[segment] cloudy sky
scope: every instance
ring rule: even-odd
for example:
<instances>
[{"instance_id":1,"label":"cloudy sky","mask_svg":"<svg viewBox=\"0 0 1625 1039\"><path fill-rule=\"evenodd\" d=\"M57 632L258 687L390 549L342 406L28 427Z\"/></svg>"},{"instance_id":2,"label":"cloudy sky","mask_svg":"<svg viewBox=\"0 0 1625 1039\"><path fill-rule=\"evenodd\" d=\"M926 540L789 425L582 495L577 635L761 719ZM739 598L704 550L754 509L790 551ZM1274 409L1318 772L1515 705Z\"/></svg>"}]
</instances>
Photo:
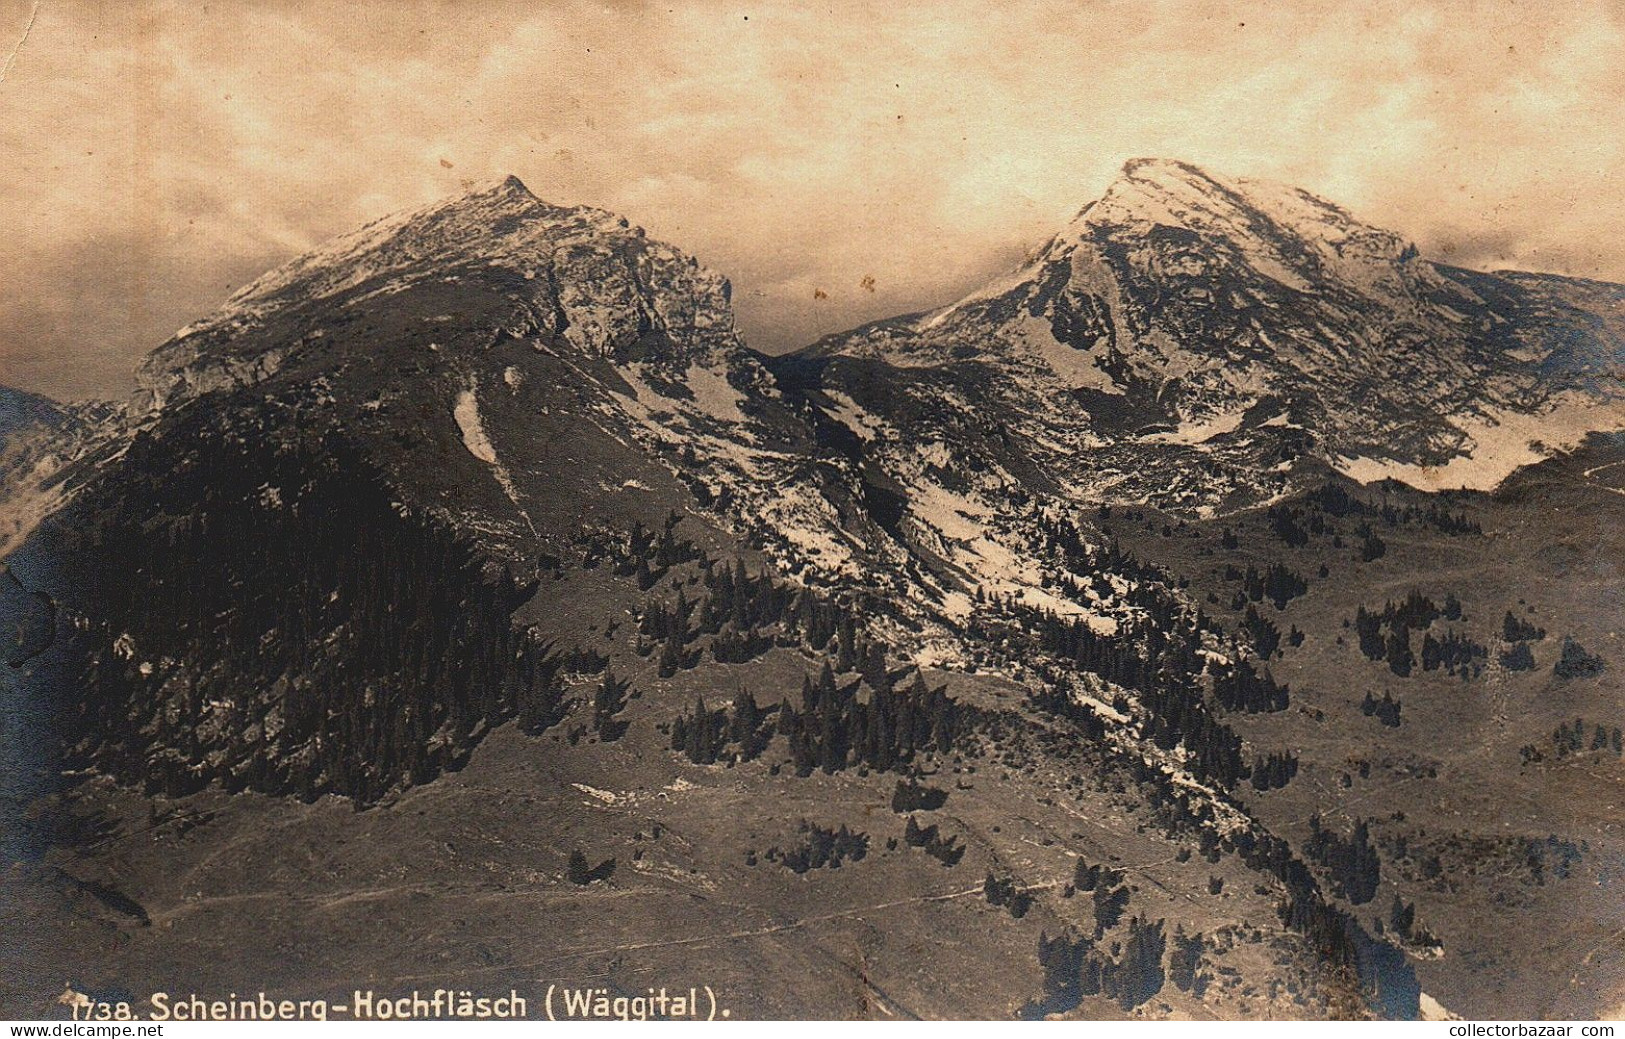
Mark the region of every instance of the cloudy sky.
<instances>
[{"instance_id":1,"label":"cloudy sky","mask_svg":"<svg viewBox=\"0 0 1625 1039\"><path fill-rule=\"evenodd\" d=\"M1104 189L1128 157L1183 157L1225 174L1289 180L1414 237L1428 255L1464 264L1542 269L1625 281L1625 6L1618 2L1182 3L1120 2L666 3L276 2L0 1L0 382L62 395L124 395L135 359L260 271L369 218L459 191L463 182L513 172L548 201L612 208L733 277L741 326L753 345L778 351L866 319L939 304L1012 264Z\"/></svg>"}]
</instances>

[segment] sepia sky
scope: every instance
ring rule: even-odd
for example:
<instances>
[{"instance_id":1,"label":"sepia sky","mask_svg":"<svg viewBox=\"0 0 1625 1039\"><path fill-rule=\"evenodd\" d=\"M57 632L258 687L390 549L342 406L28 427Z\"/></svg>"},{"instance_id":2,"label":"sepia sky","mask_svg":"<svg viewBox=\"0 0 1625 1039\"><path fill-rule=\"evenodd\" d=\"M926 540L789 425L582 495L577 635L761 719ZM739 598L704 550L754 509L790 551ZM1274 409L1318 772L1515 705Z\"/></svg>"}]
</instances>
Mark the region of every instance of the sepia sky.
<instances>
[{"instance_id":1,"label":"sepia sky","mask_svg":"<svg viewBox=\"0 0 1625 1039\"><path fill-rule=\"evenodd\" d=\"M1524 267L1625 281L1625 4L1617 2L1183 3L749 3L203 2L0 0L0 382L65 396L126 394L137 358L260 271L369 219L461 190L460 183L515 172L544 200L612 208L732 277L740 324L751 344L775 352L868 319L939 304L1013 264L1104 189L1128 157L1179 157L1227 174L1289 180L1415 238L1427 256L1466 265Z\"/></svg>"}]
</instances>

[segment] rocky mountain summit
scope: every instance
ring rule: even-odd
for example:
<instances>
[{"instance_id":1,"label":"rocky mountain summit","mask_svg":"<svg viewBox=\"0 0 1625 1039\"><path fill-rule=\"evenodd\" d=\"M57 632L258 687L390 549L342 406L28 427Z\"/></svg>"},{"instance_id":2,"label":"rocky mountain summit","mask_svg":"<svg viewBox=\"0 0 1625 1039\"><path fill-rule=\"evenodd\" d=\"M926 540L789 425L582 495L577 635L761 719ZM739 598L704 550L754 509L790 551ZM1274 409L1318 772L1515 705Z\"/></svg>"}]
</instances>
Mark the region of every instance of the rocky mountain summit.
<instances>
[{"instance_id":1,"label":"rocky mountain summit","mask_svg":"<svg viewBox=\"0 0 1625 1039\"><path fill-rule=\"evenodd\" d=\"M309 342L265 342L258 336L276 316L337 303L363 313L387 297L432 283L453 285L464 276L500 280L516 309L494 333L520 338L532 336L616 361L650 362L679 369L691 362L713 364L733 358L741 350L729 306L729 282L669 246L652 241L623 218L589 207L557 207L537 199L513 176L427 208L378 220L277 268L242 288L217 312L187 328L152 353L139 372L141 388L154 407L185 394L265 377Z\"/></svg>"},{"instance_id":2,"label":"rocky mountain summit","mask_svg":"<svg viewBox=\"0 0 1625 1039\"><path fill-rule=\"evenodd\" d=\"M1296 459L1307 458L1368 480L1391 474L1428 486L1492 486L1515 467L1542 457L1530 441L1551 447L1625 420L1617 351L1625 321L1625 288L1547 276L1482 274L1429 262L1397 234L1362 224L1341 208L1297 189L1257 181L1221 178L1179 161L1137 160L1026 265L946 308L826 338L786 363L825 392L833 414L852 413L853 428L895 425L920 441L919 414L972 414L1003 426L1046 483L1070 495L1155 504L1203 513L1268 500L1288 487ZM1009 466L996 452L985 462Z\"/></svg>"},{"instance_id":3,"label":"rocky mountain summit","mask_svg":"<svg viewBox=\"0 0 1625 1039\"><path fill-rule=\"evenodd\" d=\"M397 481L399 494L461 524L480 538L529 557L538 539L554 548L597 512L656 520L692 494L772 541L811 528L838 527L829 503L851 493L818 494L816 484L841 481L827 466L814 475L809 429L785 410L771 376L734 330L728 280L613 214L591 208L550 206L512 177L453 199L379 221L328 243L248 284L217 311L158 347L141 366L133 421L162 439L173 417L203 398L210 412L229 416L228 397L298 409L300 437L327 427L358 443Z\"/></svg>"}]
</instances>

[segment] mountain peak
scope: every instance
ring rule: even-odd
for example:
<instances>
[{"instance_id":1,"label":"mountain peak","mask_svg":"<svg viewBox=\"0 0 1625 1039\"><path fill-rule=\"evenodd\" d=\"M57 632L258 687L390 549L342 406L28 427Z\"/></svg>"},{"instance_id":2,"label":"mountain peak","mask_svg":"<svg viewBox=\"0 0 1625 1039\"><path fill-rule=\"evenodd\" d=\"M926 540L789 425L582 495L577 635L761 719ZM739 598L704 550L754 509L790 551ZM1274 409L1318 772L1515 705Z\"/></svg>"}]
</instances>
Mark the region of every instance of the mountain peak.
<instances>
[{"instance_id":1,"label":"mountain peak","mask_svg":"<svg viewBox=\"0 0 1625 1039\"><path fill-rule=\"evenodd\" d=\"M1192 235L1218 249L1214 259L1227 257L1299 291L1320 280L1352 281L1368 287L1374 280L1398 288L1395 278L1417 254L1414 245L1397 233L1361 222L1342 207L1298 187L1263 179L1220 176L1182 160L1141 158L1130 160L1100 199L1085 207L1056 241L1067 254L1081 242L1101 243L1109 239L1126 245L1154 234Z\"/></svg>"},{"instance_id":2,"label":"mountain peak","mask_svg":"<svg viewBox=\"0 0 1625 1039\"><path fill-rule=\"evenodd\" d=\"M1472 451L1501 424L1534 429L1538 416L1573 397L1582 411L1613 399L1587 381L1613 348L1583 320L1571 325L1524 285L1431 264L1401 235L1369 225L1307 191L1267 181L1217 176L1185 161L1136 158L1103 194L1026 264L928 316L873 324L817 343L816 355L875 358L901 368L941 368L969 361L980 373L996 371L982 402L1034 420L1027 435L1063 446L1045 465L1083 485L1122 484L1125 495L1214 504L1230 493L1259 500L1279 491L1280 464L1308 454L1335 468L1346 459L1391 460L1421 472L1466 458L1478 481L1496 480L1528 453ZM1138 482L1139 453L1152 445L1195 449L1216 467L1177 491ZM1266 465L1248 452L1282 452ZM1537 312L1561 333L1529 320Z\"/></svg>"},{"instance_id":3,"label":"mountain peak","mask_svg":"<svg viewBox=\"0 0 1625 1039\"><path fill-rule=\"evenodd\" d=\"M1238 184L1226 181L1189 162L1165 158L1135 158L1127 161L1100 199L1085 206L1079 216L1084 216L1101 205L1114 202L1126 207L1160 208L1179 201L1188 204L1205 199L1219 199L1236 192Z\"/></svg>"},{"instance_id":4,"label":"mountain peak","mask_svg":"<svg viewBox=\"0 0 1625 1039\"><path fill-rule=\"evenodd\" d=\"M498 178L493 178L482 181L464 182L467 186L462 195L449 198L433 204L429 208L452 207L483 203L505 203L523 206L541 205L554 210L567 208L548 204L532 193L519 177L511 173Z\"/></svg>"},{"instance_id":5,"label":"mountain peak","mask_svg":"<svg viewBox=\"0 0 1625 1039\"><path fill-rule=\"evenodd\" d=\"M333 239L267 273L240 289L217 312L183 329L147 357L137 377L154 405L205 386L260 378L276 353L251 333L296 312L319 313L438 285L481 285L532 317L518 320L587 352L623 360L636 357L679 363L738 352L727 280L673 247L654 240L620 215L588 206L562 207L537 199L517 177L509 175L422 208L388 216ZM220 371L200 377L203 367Z\"/></svg>"},{"instance_id":6,"label":"mountain peak","mask_svg":"<svg viewBox=\"0 0 1625 1039\"><path fill-rule=\"evenodd\" d=\"M1126 160L1119 174L1119 181L1132 180L1150 184L1163 184L1182 183L1196 185L1216 185L1217 181L1211 174L1194 164L1181 160L1162 157L1140 157Z\"/></svg>"},{"instance_id":7,"label":"mountain peak","mask_svg":"<svg viewBox=\"0 0 1625 1039\"><path fill-rule=\"evenodd\" d=\"M1004 295L1054 269L1074 268L1073 286L1113 297L1117 280L1158 280L1175 271L1209 282L1208 299L1218 283L1245 282L1258 276L1296 292L1308 292L1317 284L1353 282L1367 290L1374 286L1405 293L1396 280L1416 249L1398 234L1362 223L1339 206L1293 186L1260 179L1220 176L1182 159L1143 157L1128 160L1103 194L1087 205L1028 263L929 317L933 327L951 318L968 304Z\"/></svg>"},{"instance_id":8,"label":"mountain peak","mask_svg":"<svg viewBox=\"0 0 1625 1039\"><path fill-rule=\"evenodd\" d=\"M587 206L560 206L538 199L517 176L510 174L420 208L386 216L330 240L259 277L236 292L219 311L176 334L177 338L259 316L290 301L321 298L354 288L364 282L410 278L469 263L508 267L533 273L559 251L594 243L603 247L643 247L645 232L617 214Z\"/></svg>"},{"instance_id":9,"label":"mountain peak","mask_svg":"<svg viewBox=\"0 0 1625 1039\"><path fill-rule=\"evenodd\" d=\"M1101 198L1079 212L1078 223L1107 224L1158 224L1187 227L1193 230L1226 227L1233 230L1256 231L1264 225L1301 230L1329 223L1349 225L1355 222L1343 209L1300 189L1271 181L1219 176L1189 162L1163 158L1139 158L1129 160Z\"/></svg>"},{"instance_id":10,"label":"mountain peak","mask_svg":"<svg viewBox=\"0 0 1625 1039\"><path fill-rule=\"evenodd\" d=\"M499 187L504 190L517 193L522 194L528 197L534 197L524 183L515 175L510 173L505 176L500 182Z\"/></svg>"}]
</instances>

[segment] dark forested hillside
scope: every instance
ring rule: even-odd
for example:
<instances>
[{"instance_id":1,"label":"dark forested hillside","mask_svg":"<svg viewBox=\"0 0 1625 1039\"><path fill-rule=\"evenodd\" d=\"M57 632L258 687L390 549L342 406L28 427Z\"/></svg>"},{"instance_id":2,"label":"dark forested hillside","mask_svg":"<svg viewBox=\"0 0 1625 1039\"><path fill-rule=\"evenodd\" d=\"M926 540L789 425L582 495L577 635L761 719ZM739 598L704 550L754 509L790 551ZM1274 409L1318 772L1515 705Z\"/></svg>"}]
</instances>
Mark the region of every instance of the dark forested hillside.
<instances>
[{"instance_id":1,"label":"dark forested hillside","mask_svg":"<svg viewBox=\"0 0 1625 1039\"><path fill-rule=\"evenodd\" d=\"M483 733L510 717L534 731L556 722L563 692L556 680L561 649L515 627L510 615L536 588L491 565L444 523L395 501L385 477L336 429L325 427L308 402L281 401L225 414L196 406L163 430L138 436L129 448L125 479L103 482L53 525L52 535L72 572L72 586L60 605L86 619L67 646L70 690L63 690L76 757L154 792L180 796L212 783L312 799L330 791L370 801L397 785L425 782L461 762ZM184 458L157 460L168 437L185 437L194 449Z\"/></svg>"}]
</instances>

